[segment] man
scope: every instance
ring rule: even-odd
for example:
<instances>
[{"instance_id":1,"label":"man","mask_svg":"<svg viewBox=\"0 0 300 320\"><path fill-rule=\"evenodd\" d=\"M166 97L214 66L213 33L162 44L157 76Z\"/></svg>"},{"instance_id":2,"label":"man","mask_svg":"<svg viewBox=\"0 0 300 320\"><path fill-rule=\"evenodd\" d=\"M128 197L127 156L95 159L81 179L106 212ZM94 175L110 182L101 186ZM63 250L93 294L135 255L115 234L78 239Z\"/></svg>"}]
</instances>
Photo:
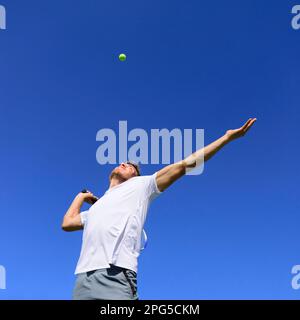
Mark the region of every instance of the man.
<instances>
[{"instance_id":1,"label":"man","mask_svg":"<svg viewBox=\"0 0 300 320\"><path fill-rule=\"evenodd\" d=\"M76 269L77 277L72 299L81 300L125 300L138 300L137 285L137 262L142 246L143 227L147 216L147 211L152 200L192 168L209 159L218 151L228 143L240 137L244 136L257 119L251 118L241 127L234 130L229 130L217 140L192 154L183 160L167 166L151 175L141 177L138 165L132 162L122 163L111 172L109 188L99 200L91 192L79 193L75 198L63 219L62 228L66 231L73 231L83 229L83 239L80 257ZM84 201L93 204L89 210L81 212L81 207Z\"/></svg>"}]
</instances>

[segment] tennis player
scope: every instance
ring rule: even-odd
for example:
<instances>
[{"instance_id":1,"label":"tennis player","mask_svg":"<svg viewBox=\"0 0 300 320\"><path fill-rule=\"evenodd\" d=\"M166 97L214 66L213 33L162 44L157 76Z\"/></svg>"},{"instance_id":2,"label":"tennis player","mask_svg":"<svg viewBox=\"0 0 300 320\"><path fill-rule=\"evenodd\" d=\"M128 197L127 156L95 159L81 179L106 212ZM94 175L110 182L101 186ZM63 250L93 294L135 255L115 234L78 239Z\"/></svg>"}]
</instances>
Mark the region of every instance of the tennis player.
<instances>
[{"instance_id":1,"label":"tennis player","mask_svg":"<svg viewBox=\"0 0 300 320\"><path fill-rule=\"evenodd\" d=\"M130 161L122 163L111 172L109 179L109 187L100 199L96 197L90 192L81 192L77 195L63 218L62 229L68 231L83 230L83 235L81 251L75 272L76 276L76 281L73 291L73 300L138 300L137 280L138 258L143 246L144 225L150 203L177 180L186 174L188 170L194 168L210 158L228 143L238 138L243 137L255 122L257 118L250 118L242 127L232 130L227 130L225 134L215 141L195 152L183 160L167 166L151 175L141 176L139 166L135 163ZM84 201L93 205L86 211L80 211Z\"/></svg>"}]
</instances>

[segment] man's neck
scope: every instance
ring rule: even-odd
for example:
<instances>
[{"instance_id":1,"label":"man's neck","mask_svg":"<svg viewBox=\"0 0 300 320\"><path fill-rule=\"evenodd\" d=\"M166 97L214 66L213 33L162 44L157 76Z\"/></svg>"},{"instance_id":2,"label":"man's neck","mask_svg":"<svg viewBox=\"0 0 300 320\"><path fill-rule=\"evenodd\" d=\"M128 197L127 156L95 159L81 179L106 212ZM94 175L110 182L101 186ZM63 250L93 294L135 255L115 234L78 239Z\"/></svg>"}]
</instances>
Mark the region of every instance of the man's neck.
<instances>
[{"instance_id":1,"label":"man's neck","mask_svg":"<svg viewBox=\"0 0 300 320\"><path fill-rule=\"evenodd\" d=\"M113 177L110 182L109 189L126 181L126 180L116 177Z\"/></svg>"}]
</instances>

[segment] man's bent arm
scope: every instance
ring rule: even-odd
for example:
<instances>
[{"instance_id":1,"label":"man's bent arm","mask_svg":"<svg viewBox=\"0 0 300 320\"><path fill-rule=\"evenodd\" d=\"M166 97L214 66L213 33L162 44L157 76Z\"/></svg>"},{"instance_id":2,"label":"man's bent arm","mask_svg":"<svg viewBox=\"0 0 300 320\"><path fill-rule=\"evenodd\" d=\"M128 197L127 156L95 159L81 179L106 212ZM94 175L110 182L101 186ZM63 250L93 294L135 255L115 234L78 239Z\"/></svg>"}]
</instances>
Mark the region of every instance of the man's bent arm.
<instances>
[{"instance_id":1,"label":"man's bent arm","mask_svg":"<svg viewBox=\"0 0 300 320\"><path fill-rule=\"evenodd\" d=\"M91 204L90 200L93 200L98 199L90 192L83 193L81 192L76 196L68 210L65 215L63 219L62 225L62 229L65 231L74 231L83 229L83 227L80 214L81 208L84 202L85 201Z\"/></svg>"},{"instance_id":2,"label":"man's bent arm","mask_svg":"<svg viewBox=\"0 0 300 320\"><path fill-rule=\"evenodd\" d=\"M201 164L204 161L208 160L222 148L228 143L232 141L245 135L246 133L254 123L257 120L250 118L243 126L237 129L225 131L227 132L224 135L207 146L203 148L198 150L183 160L167 166L162 169L157 173L156 180L159 191L163 191L167 188L173 183L185 174L189 169L194 168Z\"/></svg>"},{"instance_id":3,"label":"man's bent arm","mask_svg":"<svg viewBox=\"0 0 300 320\"><path fill-rule=\"evenodd\" d=\"M83 204L84 200L83 196L79 193L74 199L72 203L66 213L63 219L62 225L62 229L65 231L74 231L83 229L82 223L81 222L80 211Z\"/></svg>"}]
</instances>

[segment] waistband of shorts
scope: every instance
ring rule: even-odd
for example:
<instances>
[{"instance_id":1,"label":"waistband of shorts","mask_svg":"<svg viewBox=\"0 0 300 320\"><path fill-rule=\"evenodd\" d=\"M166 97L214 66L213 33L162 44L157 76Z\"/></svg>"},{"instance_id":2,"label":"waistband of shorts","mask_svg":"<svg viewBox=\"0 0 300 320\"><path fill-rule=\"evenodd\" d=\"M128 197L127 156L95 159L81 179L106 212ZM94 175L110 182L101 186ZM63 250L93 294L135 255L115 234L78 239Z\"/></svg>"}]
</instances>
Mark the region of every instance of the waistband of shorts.
<instances>
[{"instance_id":1,"label":"waistband of shorts","mask_svg":"<svg viewBox=\"0 0 300 320\"><path fill-rule=\"evenodd\" d=\"M137 274L134 270L133 272L133 270L118 266L112 264L108 264L110 265L110 268L102 268L89 271L81 273L80 274L90 275L97 271L102 270L107 270L112 269L119 270L123 272L126 271L124 272L128 271L133 273L136 278Z\"/></svg>"}]
</instances>

